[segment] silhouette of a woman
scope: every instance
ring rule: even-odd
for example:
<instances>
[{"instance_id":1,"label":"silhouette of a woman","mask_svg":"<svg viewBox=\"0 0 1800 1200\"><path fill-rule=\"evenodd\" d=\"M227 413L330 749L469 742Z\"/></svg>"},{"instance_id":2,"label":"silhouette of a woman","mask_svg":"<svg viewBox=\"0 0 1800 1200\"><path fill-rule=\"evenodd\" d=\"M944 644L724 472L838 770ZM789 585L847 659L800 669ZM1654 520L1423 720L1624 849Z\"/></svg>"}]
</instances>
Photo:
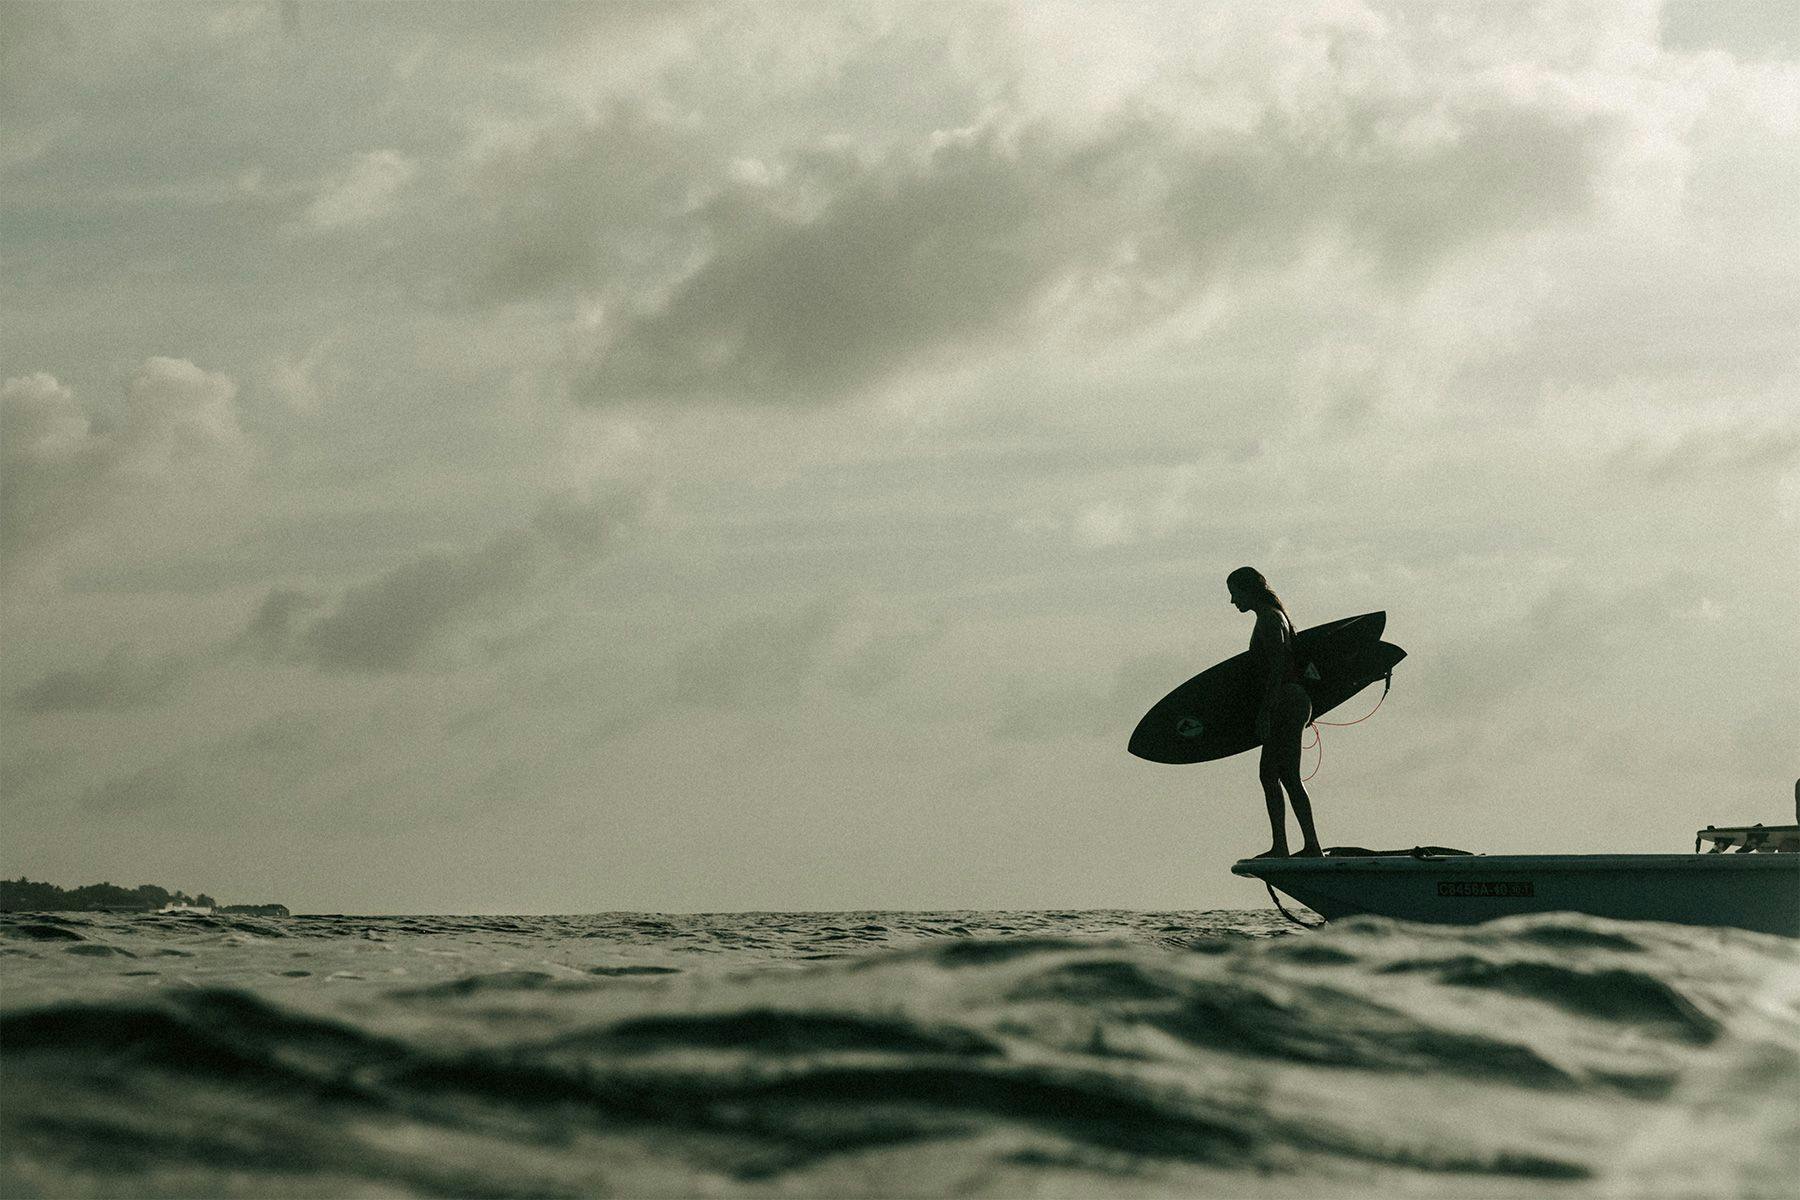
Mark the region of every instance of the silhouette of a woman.
<instances>
[{"instance_id":1,"label":"silhouette of a woman","mask_svg":"<svg viewBox=\"0 0 1800 1200\"><path fill-rule=\"evenodd\" d=\"M1241 611L1255 613L1256 622L1248 649L1255 667L1258 696L1256 731L1262 742L1259 771L1272 832L1272 848L1256 857L1289 857L1283 790L1300 827L1304 843L1297 856L1319 856L1323 853L1315 830L1310 801L1300 777L1301 735L1312 716L1311 700L1303 686L1293 650L1294 627L1282 603L1259 571L1247 566L1231 571L1226 581L1232 603Z\"/></svg>"}]
</instances>

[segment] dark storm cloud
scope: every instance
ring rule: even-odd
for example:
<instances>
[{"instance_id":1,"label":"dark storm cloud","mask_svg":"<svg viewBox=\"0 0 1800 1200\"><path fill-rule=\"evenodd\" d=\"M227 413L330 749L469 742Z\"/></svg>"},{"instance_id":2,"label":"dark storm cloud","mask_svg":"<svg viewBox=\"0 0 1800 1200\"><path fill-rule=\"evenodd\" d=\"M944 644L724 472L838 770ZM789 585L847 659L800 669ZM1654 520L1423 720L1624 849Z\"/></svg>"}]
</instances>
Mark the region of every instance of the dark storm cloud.
<instances>
[{"instance_id":1,"label":"dark storm cloud","mask_svg":"<svg viewBox=\"0 0 1800 1200\"><path fill-rule=\"evenodd\" d=\"M713 395L806 403L827 400L918 365L940 365L1005 330L1017 332L1066 310L1106 322L1117 297L1157 296L1164 310L1187 300L1219 269L1262 270L1284 266L1324 238L1370 256L1403 278L1480 238L1578 211L1589 202L1615 123L1575 114L1468 101L1433 113L1429 130L1413 129L1426 115L1390 104L1353 105L1329 130L1275 120L1235 138L1196 135L1153 113L1115 122L1102 134L1072 144L1041 124L1016 129L1001 123L932 139L922 147L869 160L848 149L820 150L785 164L764 183L733 182L697 211L707 256L663 297L620 296L576 388L590 403Z\"/></svg>"},{"instance_id":2,"label":"dark storm cloud","mask_svg":"<svg viewBox=\"0 0 1800 1200\"><path fill-rule=\"evenodd\" d=\"M848 153L824 154L800 165L797 182L771 192L740 185L716 197L703 215L714 254L662 304L630 314L582 382L581 393L592 400L724 392L770 398L818 399L908 365L924 352L981 335L1018 312L1072 248L1058 227L1079 199L1079 179L1066 195L1051 185L1055 162L1040 152L1017 152L992 130L975 137L945 139L917 160L864 165ZM817 216L789 211L814 190L831 197Z\"/></svg>"},{"instance_id":3,"label":"dark storm cloud","mask_svg":"<svg viewBox=\"0 0 1800 1200\"><path fill-rule=\"evenodd\" d=\"M146 661L133 647L123 644L116 646L94 667L57 670L14 692L9 699L11 708L32 713L74 712L131 709L153 703L164 697L186 668L186 661L175 657Z\"/></svg>"},{"instance_id":4,"label":"dark storm cloud","mask_svg":"<svg viewBox=\"0 0 1800 1200\"><path fill-rule=\"evenodd\" d=\"M332 612L312 623L300 634L298 648L301 656L326 670L381 672L411 667L448 627L511 595L520 594L541 568L540 546L527 534L517 530L495 538L469 554L432 553L394 568L375 579L345 591Z\"/></svg>"},{"instance_id":5,"label":"dark storm cloud","mask_svg":"<svg viewBox=\"0 0 1800 1200\"><path fill-rule=\"evenodd\" d=\"M307 612L326 603L322 597L291 589L272 589L237 640L237 645L265 657L298 659L328 672L377 673L403 671L419 665L457 628L500 615L529 595L533 585L553 572L594 560L641 512L643 496L621 490L592 500L558 496L545 502L529 525L499 533L472 551L430 551L340 593L322 616L307 618Z\"/></svg>"}]
</instances>

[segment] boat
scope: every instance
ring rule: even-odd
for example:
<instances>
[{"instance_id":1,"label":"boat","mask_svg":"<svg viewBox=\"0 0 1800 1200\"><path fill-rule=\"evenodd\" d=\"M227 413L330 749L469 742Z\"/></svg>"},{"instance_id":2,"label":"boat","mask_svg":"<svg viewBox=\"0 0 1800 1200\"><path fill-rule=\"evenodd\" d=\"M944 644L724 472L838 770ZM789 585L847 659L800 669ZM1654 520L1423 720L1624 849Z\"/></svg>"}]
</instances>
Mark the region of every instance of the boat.
<instances>
[{"instance_id":1,"label":"boat","mask_svg":"<svg viewBox=\"0 0 1800 1200\"><path fill-rule=\"evenodd\" d=\"M1434 846L1380 852L1351 847L1329 849L1325 857L1245 859L1232 865L1233 874L1259 880L1303 904L1328 921L1365 914L1418 922L1462 925L1522 914L1572 912L1613 919L1728 927L1800 938L1800 785L1796 783L1796 824L1707 827L1697 832L1695 854L1476 854ZM1702 842L1712 842L1711 852L1697 852Z\"/></svg>"}]
</instances>

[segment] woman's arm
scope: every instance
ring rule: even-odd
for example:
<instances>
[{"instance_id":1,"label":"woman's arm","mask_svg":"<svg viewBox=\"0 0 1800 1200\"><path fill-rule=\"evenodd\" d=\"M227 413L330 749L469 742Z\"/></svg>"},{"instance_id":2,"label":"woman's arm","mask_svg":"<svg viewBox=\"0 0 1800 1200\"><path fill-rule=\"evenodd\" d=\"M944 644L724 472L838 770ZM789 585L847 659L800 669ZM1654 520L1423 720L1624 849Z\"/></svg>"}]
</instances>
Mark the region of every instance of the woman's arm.
<instances>
[{"instance_id":1,"label":"woman's arm","mask_svg":"<svg viewBox=\"0 0 1800 1200\"><path fill-rule=\"evenodd\" d=\"M1283 627L1280 617L1271 609L1257 610L1255 629L1252 636L1252 650L1259 650L1263 660L1262 665L1263 686L1256 721L1256 731L1259 738L1267 738L1274 711L1287 675L1286 648L1283 638Z\"/></svg>"}]
</instances>

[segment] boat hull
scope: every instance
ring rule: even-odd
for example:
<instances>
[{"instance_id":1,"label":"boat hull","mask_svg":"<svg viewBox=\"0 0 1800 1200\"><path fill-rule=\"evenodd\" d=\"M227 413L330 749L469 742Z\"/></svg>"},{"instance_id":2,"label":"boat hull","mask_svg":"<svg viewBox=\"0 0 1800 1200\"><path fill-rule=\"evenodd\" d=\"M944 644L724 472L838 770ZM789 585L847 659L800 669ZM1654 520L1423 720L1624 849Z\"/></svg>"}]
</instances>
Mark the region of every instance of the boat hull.
<instances>
[{"instance_id":1,"label":"boat hull","mask_svg":"<svg viewBox=\"0 0 1800 1200\"><path fill-rule=\"evenodd\" d=\"M1800 938L1800 854L1676 855L1484 855L1428 857L1386 856L1242 860L1232 867L1233 874L1265 881L1329 920L1364 914L1430 923L1471 924L1506 916L1565 911L1616 919L1731 927Z\"/></svg>"}]
</instances>

